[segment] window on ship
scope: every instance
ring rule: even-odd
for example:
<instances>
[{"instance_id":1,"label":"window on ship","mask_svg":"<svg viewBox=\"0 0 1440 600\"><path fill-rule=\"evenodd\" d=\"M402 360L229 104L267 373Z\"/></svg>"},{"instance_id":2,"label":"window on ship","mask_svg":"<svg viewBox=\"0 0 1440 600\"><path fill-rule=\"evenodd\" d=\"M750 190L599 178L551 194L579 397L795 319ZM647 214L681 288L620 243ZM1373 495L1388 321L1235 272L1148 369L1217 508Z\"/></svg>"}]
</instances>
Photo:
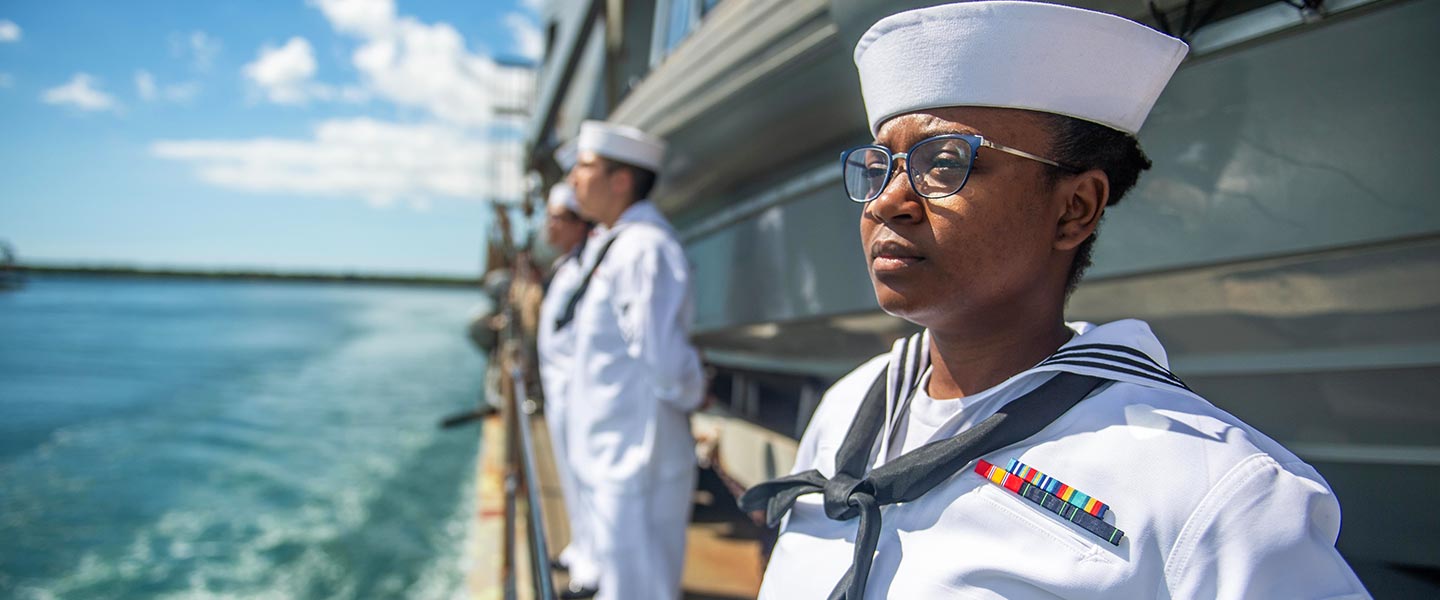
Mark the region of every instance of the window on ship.
<instances>
[{"instance_id":1,"label":"window on ship","mask_svg":"<svg viewBox=\"0 0 1440 600\"><path fill-rule=\"evenodd\" d=\"M651 61L652 66L657 64L670 54L692 31L698 27L702 20L721 0L657 0Z\"/></svg>"}]
</instances>

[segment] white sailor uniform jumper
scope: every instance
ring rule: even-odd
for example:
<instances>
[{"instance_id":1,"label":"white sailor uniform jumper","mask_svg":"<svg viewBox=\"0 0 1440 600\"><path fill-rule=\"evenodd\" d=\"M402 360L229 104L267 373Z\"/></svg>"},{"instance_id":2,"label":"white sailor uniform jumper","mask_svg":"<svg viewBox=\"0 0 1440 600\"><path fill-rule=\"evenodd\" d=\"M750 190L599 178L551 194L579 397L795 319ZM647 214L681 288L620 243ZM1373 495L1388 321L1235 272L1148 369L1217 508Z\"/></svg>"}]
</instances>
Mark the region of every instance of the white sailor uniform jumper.
<instances>
[{"instance_id":1,"label":"white sailor uniform jumper","mask_svg":"<svg viewBox=\"0 0 1440 600\"><path fill-rule=\"evenodd\" d=\"M907 414L910 399L923 400L928 361L926 332L898 341L892 352L865 363L828 390L802 439L792 476L753 488L742 501L748 509L764 508L783 527L762 584L761 599L825 598L1367 598L1366 590L1334 547L1340 524L1340 508L1326 482L1315 470L1274 441L1196 395L1168 370L1166 354L1145 323L1128 319L1104 325L1070 324L1077 335L1043 362L986 391L967 397L962 410L937 428L929 439L907 441L904 455L884 451ZM860 484L846 479L843 446L866 396L883 382L883 426L862 459ZM972 457L939 447L992 434L998 421L1024 439L1004 440ZM917 484L917 476L892 472L906 459L914 472L947 460L962 463ZM1042 423L1021 424L1027 414L1048 412ZM1068 394L1076 398L1056 402L1038 398Z\"/></svg>"}]
</instances>

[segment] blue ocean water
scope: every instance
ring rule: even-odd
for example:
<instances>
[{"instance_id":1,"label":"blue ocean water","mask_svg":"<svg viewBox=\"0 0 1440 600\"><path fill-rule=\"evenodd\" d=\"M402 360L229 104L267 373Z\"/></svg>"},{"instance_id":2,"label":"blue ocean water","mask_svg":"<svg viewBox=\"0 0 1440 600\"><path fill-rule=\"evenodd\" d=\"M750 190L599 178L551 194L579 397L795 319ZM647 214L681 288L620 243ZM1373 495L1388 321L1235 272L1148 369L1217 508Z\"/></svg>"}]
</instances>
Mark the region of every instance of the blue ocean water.
<instances>
[{"instance_id":1,"label":"blue ocean water","mask_svg":"<svg viewBox=\"0 0 1440 600\"><path fill-rule=\"evenodd\" d=\"M389 286L53 276L31 278L24 290L0 294L0 598L272 597L277 598L453 597L463 589L462 548L471 519L478 427L439 431L438 419L475 406L481 392L484 361L463 336L468 313L481 299L476 291Z\"/></svg>"}]
</instances>

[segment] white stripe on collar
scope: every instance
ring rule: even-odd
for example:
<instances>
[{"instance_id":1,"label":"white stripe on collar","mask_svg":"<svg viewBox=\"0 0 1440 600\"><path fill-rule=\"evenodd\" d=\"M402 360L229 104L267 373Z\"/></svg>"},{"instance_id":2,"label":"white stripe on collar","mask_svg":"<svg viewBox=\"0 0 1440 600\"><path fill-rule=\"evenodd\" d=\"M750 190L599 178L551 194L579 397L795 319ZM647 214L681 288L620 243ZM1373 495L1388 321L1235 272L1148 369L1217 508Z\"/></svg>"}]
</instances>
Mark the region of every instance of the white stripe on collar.
<instances>
[{"instance_id":1,"label":"white stripe on collar","mask_svg":"<svg viewBox=\"0 0 1440 600\"><path fill-rule=\"evenodd\" d=\"M929 331L927 329L896 341L892 348L887 374L886 414L877 449L888 448L897 426L898 415L903 414L910 400L914 395L924 373L930 368ZM882 451L872 457L878 459L885 454Z\"/></svg>"},{"instance_id":2,"label":"white stripe on collar","mask_svg":"<svg viewBox=\"0 0 1440 600\"><path fill-rule=\"evenodd\" d=\"M1077 335L1036 366L1013 376L999 385L1008 385L1028 375L1059 371L1067 371L1156 388L1176 390L1195 395L1169 368L1166 353L1145 322L1131 319L1096 326L1086 322L1066 323ZM886 426L882 431L881 448L887 448L898 417L913 396L924 372L930 367L929 329L896 341L891 351L887 374Z\"/></svg>"}]
</instances>

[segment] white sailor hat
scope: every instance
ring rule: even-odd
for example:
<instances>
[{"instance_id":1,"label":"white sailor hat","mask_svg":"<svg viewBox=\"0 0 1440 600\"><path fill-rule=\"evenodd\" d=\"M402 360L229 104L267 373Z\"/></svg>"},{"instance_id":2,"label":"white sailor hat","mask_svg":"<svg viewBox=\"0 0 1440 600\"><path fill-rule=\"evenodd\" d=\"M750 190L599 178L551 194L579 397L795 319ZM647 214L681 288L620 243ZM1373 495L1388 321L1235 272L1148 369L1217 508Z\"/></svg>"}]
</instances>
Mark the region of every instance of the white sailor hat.
<instances>
[{"instance_id":1,"label":"white sailor hat","mask_svg":"<svg viewBox=\"0 0 1440 600\"><path fill-rule=\"evenodd\" d=\"M591 151L602 157L639 167L658 173L661 169L666 145L664 141L633 127L591 120L583 122L580 127L579 133L573 143L576 157L581 152Z\"/></svg>"},{"instance_id":2,"label":"white sailor hat","mask_svg":"<svg viewBox=\"0 0 1440 600\"><path fill-rule=\"evenodd\" d=\"M1134 135L1140 128L1158 96L1189 49L1185 42L1116 15L1059 5L1017 1L982 1L942 5L900 13L878 21L859 39L854 54L872 134L890 117L923 109L958 106L1019 108L1074 117Z\"/></svg>"},{"instance_id":3,"label":"white sailor hat","mask_svg":"<svg viewBox=\"0 0 1440 600\"><path fill-rule=\"evenodd\" d=\"M557 163L564 172L570 171L574 166L577 160L578 151L576 147L576 140L572 139L558 147L554 152L553 156Z\"/></svg>"},{"instance_id":4,"label":"white sailor hat","mask_svg":"<svg viewBox=\"0 0 1440 600\"><path fill-rule=\"evenodd\" d=\"M576 195L572 186L562 181L552 186L549 192L547 200L547 207L551 209L558 208L568 210L578 214L580 211L578 201Z\"/></svg>"}]
</instances>

